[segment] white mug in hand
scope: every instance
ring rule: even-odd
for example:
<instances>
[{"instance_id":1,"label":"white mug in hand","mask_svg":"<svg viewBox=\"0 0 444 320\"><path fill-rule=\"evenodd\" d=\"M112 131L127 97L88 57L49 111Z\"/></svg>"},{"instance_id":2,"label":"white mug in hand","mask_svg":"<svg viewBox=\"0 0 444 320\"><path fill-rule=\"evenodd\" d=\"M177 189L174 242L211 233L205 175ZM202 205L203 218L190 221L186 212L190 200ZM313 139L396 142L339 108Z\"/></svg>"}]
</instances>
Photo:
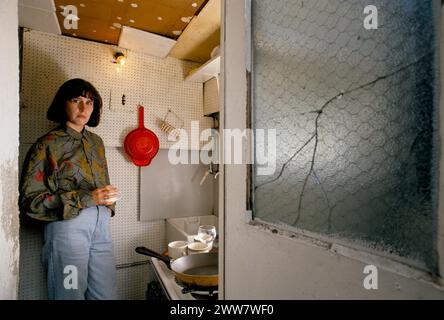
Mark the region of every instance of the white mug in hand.
<instances>
[{"instance_id":1,"label":"white mug in hand","mask_svg":"<svg viewBox=\"0 0 444 320\"><path fill-rule=\"evenodd\" d=\"M119 198L121 197L116 196L112 196L114 197L111 197L105 200L108 202L112 202L113 203L121 199Z\"/></svg>"}]
</instances>

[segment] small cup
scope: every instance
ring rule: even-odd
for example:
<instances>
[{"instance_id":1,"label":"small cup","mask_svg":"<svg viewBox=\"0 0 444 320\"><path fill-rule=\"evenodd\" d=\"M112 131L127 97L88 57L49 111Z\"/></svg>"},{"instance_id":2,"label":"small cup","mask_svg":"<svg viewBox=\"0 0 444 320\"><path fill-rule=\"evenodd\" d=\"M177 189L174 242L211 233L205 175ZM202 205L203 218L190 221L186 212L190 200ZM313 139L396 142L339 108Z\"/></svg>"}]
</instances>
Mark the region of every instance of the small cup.
<instances>
[{"instance_id":1,"label":"small cup","mask_svg":"<svg viewBox=\"0 0 444 320\"><path fill-rule=\"evenodd\" d=\"M189 255L196 254L205 253L209 252L211 248L206 244L201 242L195 242L188 244L188 253Z\"/></svg>"},{"instance_id":2,"label":"small cup","mask_svg":"<svg viewBox=\"0 0 444 320\"><path fill-rule=\"evenodd\" d=\"M168 244L168 256L173 259L176 259L181 257L187 255L187 250L188 242L184 241L173 241Z\"/></svg>"},{"instance_id":3,"label":"small cup","mask_svg":"<svg viewBox=\"0 0 444 320\"><path fill-rule=\"evenodd\" d=\"M199 241L208 245L209 249L210 250L211 250L213 245L213 241L215 240L217 234L216 227L212 225L200 225L198 229L198 232L197 237Z\"/></svg>"}]
</instances>

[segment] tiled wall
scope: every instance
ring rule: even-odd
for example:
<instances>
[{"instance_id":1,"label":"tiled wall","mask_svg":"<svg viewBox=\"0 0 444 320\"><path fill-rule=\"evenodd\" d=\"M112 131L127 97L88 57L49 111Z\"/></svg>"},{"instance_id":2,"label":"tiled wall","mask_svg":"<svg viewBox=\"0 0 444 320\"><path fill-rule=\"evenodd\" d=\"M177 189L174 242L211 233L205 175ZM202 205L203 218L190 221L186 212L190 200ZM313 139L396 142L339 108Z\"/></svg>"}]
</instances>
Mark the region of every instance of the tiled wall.
<instances>
[{"instance_id":1,"label":"tiled wall","mask_svg":"<svg viewBox=\"0 0 444 320\"><path fill-rule=\"evenodd\" d=\"M20 121L20 167L28 149L37 138L53 128L55 124L46 120L46 111L58 87L67 79L81 77L93 83L102 95L104 104L102 120L98 128L90 129L102 137L105 143L111 182L120 189L121 199L117 205L117 214L111 221L111 231L114 244L114 251L118 266L118 289L119 299L143 299L148 275L147 266L126 267L131 263L146 260L146 258L135 253L133 248L143 245L158 251L165 250L164 220L149 222L139 222L139 180L140 170L128 161L122 148L125 135L137 126L137 104L142 103L145 107L145 126L153 131L158 135L162 148L167 148L174 142L168 142L166 134L160 130L157 124L157 118L163 118L170 107L185 122L184 129L190 130L192 120L200 121L200 130L211 127L212 123L211 119L203 117L203 107L202 84L184 82L183 78L195 64L174 59L162 59L128 51L128 62L119 71L112 61L112 57L115 47L62 36L58 36L34 31L25 31L23 47L22 83ZM46 294L44 274L40 262L40 252L42 244L42 233L41 226L22 226L20 235L21 247L19 299L46 299ZM122 94L126 95L126 104L122 105Z\"/></svg>"}]
</instances>

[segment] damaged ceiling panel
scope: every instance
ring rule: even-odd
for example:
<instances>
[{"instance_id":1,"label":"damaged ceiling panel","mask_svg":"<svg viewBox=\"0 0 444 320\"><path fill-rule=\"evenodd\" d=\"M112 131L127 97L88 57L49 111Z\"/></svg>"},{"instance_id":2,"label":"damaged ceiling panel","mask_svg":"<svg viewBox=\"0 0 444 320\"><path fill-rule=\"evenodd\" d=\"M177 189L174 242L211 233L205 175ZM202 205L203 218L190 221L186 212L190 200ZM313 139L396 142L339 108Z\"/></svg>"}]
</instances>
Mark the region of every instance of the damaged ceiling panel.
<instances>
[{"instance_id":1,"label":"damaged ceiling panel","mask_svg":"<svg viewBox=\"0 0 444 320\"><path fill-rule=\"evenodd\" d=\"M45 0L20 0L19 5L20 26L40 31L53 33L113 45L132 50L151 54L160 57L168 56L179 59L202 63L210 61L212 51L220 44L221 6L221 0ZM48 19L40 19L44 14L48 15Z\"/></svg>"},{"instance_id":2,"label":"damaged ceiling panel","mask_svg":"<svg viewBox=\"0 0 444 320\"><path fill-rule=\"evenodd\" d=\"M122 26L126 26L153 33L173 39L177 39L187 26L192 17L197 14L208 0L90 0L55 0L58 20L63 34L69 36L74 36L80 38L117 45L120 37ZM77 29L65 28L64 23L66 14L65 7L70 5L75 6L79 20L77 20Z\"/></svg>"},{"instance_id":3,"label":"damaged ceiling panel","mask_svg":"<svg viewBox=\"0 0 444 320\"><path fill-rule=\"evenodd\" d=\"M62 34L56 17L55 10L54 2L51 0L18 0L18 11L19 25L23 27L41 31L44 32L56 34ZM41 17L37 20L36 17Z\"/></svg>"},{"instance_id":4,"label":"damaged ceiling panel","mask_svg":"<svg viewBox=\"0 0 444 320\"><path fill-rule=\"evenodd\" d=\"M214 48L220 44L221 7L221 0L210 0L198 15L194 18L178 40L178 42L172 50L170 56L175 58L203 63L207 61L211 58L211 53Z\"/></svg>"},{"instance_id":5,"label":"damaged ceiling panel","mask_svg":"<svg viewBox=\"0 0 444 320\"><path fill-rule=\"evenodd\" d=\"M149 54L158 57L162 58L166 58L172 47L175 45L176 41L171 39L154 34L149 32L143 31L125 26L123 26L122 29L119 42L119 47L129 49L137 52Z\"/></svg>"}]
</instances>

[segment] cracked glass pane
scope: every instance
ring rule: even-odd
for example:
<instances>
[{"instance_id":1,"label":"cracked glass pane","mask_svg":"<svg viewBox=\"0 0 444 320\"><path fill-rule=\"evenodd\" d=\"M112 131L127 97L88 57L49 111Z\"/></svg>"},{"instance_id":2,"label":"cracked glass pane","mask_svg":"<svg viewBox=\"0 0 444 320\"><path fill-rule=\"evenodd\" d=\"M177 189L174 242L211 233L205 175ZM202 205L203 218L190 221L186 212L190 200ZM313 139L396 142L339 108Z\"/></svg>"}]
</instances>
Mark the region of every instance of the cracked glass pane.
<instances>
[{"instance_id":1,"label":"cracked glass pane","mask_svg":"<svg viewBox=\"0 0 444 320\"><path fill-rule=\"evenodd\" d=\"M277 0L271 1L253 0L252 20L253 72L253 121L255 129L276 129L276 170L271 174L259 174L260 164L254 165L254 216L262 221L285 225L326 235L397 256L420 268L433 272L437 271L436 241L437 235L438 110L437 106L438 88L437 10L432 10L432 0L372 0L379 18L370 22L378 28L367 30L364 26L364 19L370 15L363 12L369 1L321 0ZM258 141L256 132L256 150L263 146Z\"/></svg>"}]
</instances>

